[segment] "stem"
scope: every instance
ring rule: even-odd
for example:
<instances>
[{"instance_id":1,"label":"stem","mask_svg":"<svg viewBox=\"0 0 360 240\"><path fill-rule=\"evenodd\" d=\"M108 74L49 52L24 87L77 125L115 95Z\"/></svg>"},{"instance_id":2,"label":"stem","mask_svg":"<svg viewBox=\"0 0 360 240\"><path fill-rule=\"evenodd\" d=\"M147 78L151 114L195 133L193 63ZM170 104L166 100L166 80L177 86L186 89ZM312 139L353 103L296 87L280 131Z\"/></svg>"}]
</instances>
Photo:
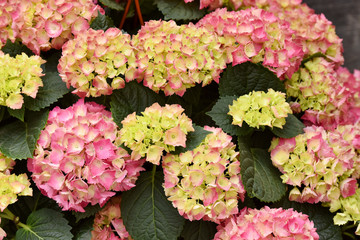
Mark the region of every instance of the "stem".
<instances>
[{"instance_id":1,"label":"stem","mask_svg":"<svg viewBox=\"0 0 360 240\"><path fill-rule=\"evenodd\" d=\"M3 212L0 212L0 217L3 218L8 219L12 221L13 221L17 218L10 210L6 208Z\"/></svg>"},{"instance_id":2,"label":"stem","mask_svg":"<svg viewBox=\"0 0 360 240\"><path fill-rule=\"evenodd\" d=\"M356 240L355 236L354 236L351 234L347 232L343 232L342 234L346 236L351 238L352 239Z\"/></svg>"},{"instance_id":3,"label":"stem","mask_svg":"<svg viewBox=\"0 0 360 240\"><path fill-rule=\"evenodd\" d=\"M141 11L140 7L139 0L135 0L136 11L141 25L142 26L144 25L144 21L143 20Z\"/></svg>"},{"instance_id":4,"label":"stem","mask_svg":"<svg viewBox=\"0 0 360 240\"><path fill-rule=\"evenodd\" d=\"M36 211L37 206L40 198L40 194L38 194L38 195L35 202L34 206L33 211Z\"/></svg>"},{"instance_id":5,"label":"stem","mask_svg":"<svg viewBox=\"0 0 360 240\"><path fill-rule=\"evenodd\" d=\"M156 165L154 163L152 170L152 176L155 176L156 170Z\"/></svg>"},{"instance_id":6,"label":"stem","mask_svg":"<svg viewBox=\"0 0 360 240\"><path fill-rule=\"evenodd\" d=\"M346 231L357 226L357 224L355 223L351 225L346 225L342 227L342 231Z\"/></svg>"},{"instance_id":7,"label":"stem","mask_svg":"<svg viewBox=\"0 0 360 240\"><path fill-rule=\"evenodd\" d=\"M121 20L119 28L122 29L127 15L131 4L132 2L132 0L128 0L125 9L123 16Z\"/></svg>"}]
</instances>

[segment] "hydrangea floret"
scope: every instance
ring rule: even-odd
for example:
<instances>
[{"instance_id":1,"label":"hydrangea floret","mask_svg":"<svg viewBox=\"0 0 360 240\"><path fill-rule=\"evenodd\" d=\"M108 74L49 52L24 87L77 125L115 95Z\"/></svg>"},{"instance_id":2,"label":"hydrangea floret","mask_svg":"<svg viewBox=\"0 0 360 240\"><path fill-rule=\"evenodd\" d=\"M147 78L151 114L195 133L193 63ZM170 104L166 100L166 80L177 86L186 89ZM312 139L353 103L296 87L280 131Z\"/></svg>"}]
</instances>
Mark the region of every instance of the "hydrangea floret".
<instances>
[{"instance_id":1,"label":"hydrangea floret","mask_svg":"<svg viewBox=\"0 0 360 240\"><path fill-rule=\"evenodd\" d=\"M9 174L13 168L16 162L13 159L6 156L4 154L0 152L0 173Z\"/></svg>"},{"instance_id":2,"label":"hydrangea floret","mask_svg":"<svg viewBox=\"0 0 360 240\"><path fill-rule=\"evenodd\" d=\"M13 42L18 39L36 54L39 55L41 51L46 51L52 48L60 49L65 42L81 32L89 28L89 22L98 15L98 10L104 15L104 10L98 5L94 4L93 0L25 0L9 0L0 2L0 41L4 44L8 38Z\"/></svg>"},{"instance_id":3,"label":"hydrangea floret","mask_svg":"<svg viewBox=\"0 0 360 240\"><path fill-rule=\"evenodd\" d=\"M121 201L121 196L115 196L110 199L106 204L95 216L93 227L93 229L91 232L91 240L97 240L101 239L105 240L109 239L110 240L130 240L132 239L126 229L123 223L123 219L121 217L121 211L120 207Z\"/></svg>"},{"instance_id":4,"label":"hydrangea floret","mask_svg":"<svg viewBox=\"0 0 360 240\"><path fill-rule=\"evenodd\" d=\"M322 126L326 129L333 129L340 125L354 124L360 117L360 70L355 70L353 75L345 68L336 68L334 62L330 62L323 58L315 58L308 61L289 80L285 81L288 96L296 97L296 101L291 105L297 104L304 113L302 119L309 123Z\"/></svg>"},{"instance_id":5,"label":"hydrangea floret","mask_svg":"<svg viewBox=\"0 0 360 240\"><path fill-rule=\"evenodd\" d=\"M155 91L163 90L166 95L176 94L182 96L187 88L193 87L196 83L200 83L204 86L214 81L218 83L221 71L226 68L227 58L222 45L222 38L212 31L206 29L192 24L178 26L174 21L157 21L153 20L146 23L132 39L132 44L137 50L136 56L138 65L139 79L143 80L143 84Z\"/></svg>"},{"instance_id":6,"label":"hydrangea floret","mask_svg":"<svg viewBox=\"0 0 360 240\"><path fill-rule=\"evenodd\" d=\"M233 215L238 213L238 199L244 200L245 192L240 175L240 163L238 158L239 153L235 151L235 145L230 141L233 139L219 128L205 126L204 129L211 132L194 150L185 152L178 155L168 154L163 157L164 184L165 194L182 216L190 220L209 220L217 223Z\"/></svg>"},{"instance_id":7,"label":"hydrangea floret","mask_svg":"<svg viewBox=\"0 0 360 240\"><path fill-rule=\"evenodd\" d=\"M134 187L140 171L145 169L141 167L145 160L140 159L134 159L122 148L116 145L118 129L111 116L111 112L107 111L104 106L92 102L86 103L80 99L77 103L65 109L55 108L49 113L49 117L44 130L42 130L35 150L34 157L28 160L28 168L32 173L32 179L43 194L53 199L65 210L72 210L84 212L84 207L90 203L94 205L98 203L103 206L109 198L115 195L115 191L125 191Z\"/></svg>"},{"instance_id":8,"label":"hydrangea floret","mask_svg":"<svg viewBox=\"0 0 360 240\"><path fill-rule=\"evenodd\" d=\"M42 72L41 64L46 63L41 57L37 56L28 56L24 53L18 55L14 58L9 55L4 53L0 51L0 105L6 106L12 109L21 109L24 101L23 94L35 98L37 94L39 87L44 85L40 77L44 75Z\"/></svg>"},{"instance_id":9,"label":"hydrangea floret","mask_svg":"<svg viewBox=\"0 0 360 240\"><path fill-rule=\"evenodd\" d=\"M19 175L11 174L11 170L12 170L15 164L15 160L11 158L7 157L2 153L0 151L0 211L2 212L6 209L8 205L15 203L17 200L17 196L32 196L32 190L30 187L30 182L25 173ZM1 232L1 227L0 231Z\"/></svg>"},{"instance_id":10,"label":"hydrangea floret","mask_svg":"<svg viewBox=\"0 0 360 240\"><path fill-rule=\"evenodd\" d=\"M313 223L306 214L300 213L292 209L272 208L266 206L261 209L255 209L245 208L238 214L230 217L217 226L218 231L215 235L214 240L234 239L241 240L248 240L250 239L255 240L278 239L299 239L318 240L319 238Z\"/></svg>"},{"instance_id":11,"label":"hydrangea floret","mask_svg":"<svg viewBox=\"0 0 360 240\"><path fill-rule=\"evenodd\" d=\"M336 201L340 197L345 198L354 195L358 187L357 180L360 175L360 152L356 149L360 149L359 143L360 137L360 128L353 125L341 126L332 131L327 131L321 127L311 126L304 129L305 133L289 139L278 138L274 138L270 146L272 164L279 168L283 175L281 177L284 183L294 186L289 195L290 200L294 201L311 203Z\"/></svg>"},{"instance_id":12,"label":"hydrangea floret","mask_svg":"<svg viewBox=\"0 0 360 240\"><path fill-rule=\"evenodd\" d=\"M135 69L136 71L135 58L133 48L130 44L130 35L122 33L120 29L116 28L110 28L105 31L90 29L79 34L73 39L64 44L62 51L62 56L59 61L58 70L62 79L67 85L68 89L71 86L75 88L74 93L81 97L97 97L103 95L110 95L114 89L119 89L125 87L125 80L128 81L135 79Z\"/></svg>"},{"instance_id":13,"label":"hydrangea floret","mask_svg":"<svg viewBox=\"0 0 360 240\"><path fill-rule=\"evenodd\" d=\"M253 91L248 94L240 96L239 98L233 101L233 104L229 106L229 110L228 114L232 116L233 120L232 124L242 126L243 122L245 122L251 127L258 128L267 126L272 127L282 128L286 121L287 116L292 113L290 106L285 99L285 94L281 92L275 91L273 89L269 89L266 93L262 91Z\"/></svg>"},{"instance_id":14,"label":"hydrangea floret","mask_svg":"<svg viewBox=\"0 0 360 240\"><path fill-rule=\"evenodd\" d=\"M234 65L249 61L256 63L261 62L263 66L267 67L282 79L286 76L290 77L299 67L304 55L300 41L289 27L289 23L278 18L273 14L261 9L251 8L246 10L236 11L228 11L225 9L218 9L202 18L196 25L196 26L205 28L215 32L220 36L224 37L223 47L226 51L228 59L226 59Z\"/></svg>"},{"instance_id":15,"label":"hydrangea floret","mask_svg":"<svg viewBox=\"0 0 360 240\"><path fill-rule=\"evenodd\" d=\"M345 197L340 197L340 198L332 201L332 202L323 204L326 206L329 206L331 212L336 212L336 214L333 219L335 224L338 225L343 225L347 223L353 221L356 225L357 223L357 228L355 232L356 235L360 235L360 189L357 189L355 194L351 196L344 198Z\"/></svg>"},{"instance_id":16,"label":"hydrangea floret","mask_svg":"<svg viewBox=\"0 0 360 240\"><path fill-rule=\"evenodd\" d=\"M184 109L180 105L176 104L170 105L166 104L165 107L161 107L157 102L143 110L142 115L136 115L135 112L129 115L121 122L123 126L119 133L119 143L124 145L132 150L131 156L135 159L139 159L146 156L146 160L154 164L159 165L163 151L170 152L175 150L175 147L179 146L186 147L186 135L194 130L191 119L183 113Z\"/></svg>"}]
</instances>

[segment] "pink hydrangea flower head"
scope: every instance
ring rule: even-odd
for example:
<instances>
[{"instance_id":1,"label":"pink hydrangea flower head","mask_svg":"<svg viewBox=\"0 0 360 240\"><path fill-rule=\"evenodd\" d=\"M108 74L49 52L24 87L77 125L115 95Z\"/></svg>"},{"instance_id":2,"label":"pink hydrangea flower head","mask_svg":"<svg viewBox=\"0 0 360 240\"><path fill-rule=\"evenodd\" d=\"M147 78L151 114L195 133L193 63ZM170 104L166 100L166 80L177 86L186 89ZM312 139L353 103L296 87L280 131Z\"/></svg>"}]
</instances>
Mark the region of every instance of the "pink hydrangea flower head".
<instances>
[{"instance_id":1,"label":"pink hydrangea flower head","mask_svg":"<svg viewBox=\"0 0 360 240\"><path fill-rule=\"evenodd\" d=\"M227 54L227 60L234 65L249 61L256 63L262 62L263 65L275 73L278 77L282 79L286 76L290 77L299 67L304 55L302 48L301 42L289 27L289 23L276 17L274 14L261 9L254 8L238 11L228 11L223 8L208 14L199 21L196 26L205 28L216 33L224 38L223 47Z\"/></svg>"},{"instance_id":2,"label":"pink hydrangea flower head","mask_svg":"<svg viewBox=\"0 0 360 240\"><path fill-rule=\"evenodd\" d=\"M356 180L360 175L360 153L353 143L360 131L359 126L350 125L340 126L336 129L332 131L327 131L323 128L314 126L304 128L305 133L289 139L274 138L270 147L272 163L284 174L281 177L284 183L294 186L289 195L290 200L294 201L314 203L321 202L331 202L336 200L340 197L348 197L354 194L358 187Z\"/></svg>"},{"instance_id":3,"label":"pink hydrangea flower head","mask_svg":"<svg viewBox=\"0 0 360 240\"><path fill-rule=\"evenodd\" d=\"M301 239L318 240L319 238L313 223L306 214L300 213L292 209L272 208L266 206L261 209L252 209L246 208L242 209L240 213L232 216L220 223L217 227L218 232L215 235L214 240L227 239L247 240L250 239L256 240L277 239Z\"/></svg>"},{"instance_id":4,"label":"pink hydrangea flower head","mask_svg":"<svg viewBox=\"0 0 360 240\"><path fill-rule=\"evenodd\" d=\"M99 204L103 206L110 197L115 195L115 191L125 191L134 187L140 171L144 170L142 166L144 159L133 159L122 147L117 147L118 129L112 119L111 114L105 107L91 102L84 104L84 100L80 100L72 106L61 110L58 106L51 111L45 128L40 135L33 158L28 159L28 168L32 173L32 179L43 194L55 200L65 210L84 211L84 207L91 203L92 205Z\"/></svg>"},{"instance_id":5,"label":"pink hydrangea flower head","mask_svg":"<svg viewBox=\"0 0 360 240\"><path fill-rule=\"evenodd\" d=\"M71 0L67 1L47 0L29 0L25 1L17 0L9 0L0 2L0 39L3 44L8 38L12 41L19 39L38 56L41 51L46 51L52 48L60 49L65 42L81 32L89 29L89 22L96 17L99 10L103 15L104 11L100 6L94 4L92 0L83 0L79 1Z\"/></svg>"},{"instance_id":6,"label":"pink hydrangea flower head","mask_svg":"<svg viewBox=\"0 0 360 240\"><path fill-rule=\"evenodd\" d=\"M37 56L33 56L29 57L24 53L18 55L14 58L9 55L4 53L0 51L0 105L6 106L12 109L21 109L23 104L23 94L35 98L37 94L39 87L44 86L40 76L44 75L42 72L41 64L46 63L41 57Z\"/></svg>"},{"instance_id":7,"label":"pink hydrangea flower head","mask_svg":"<svg viewBox=\"0 0 360 240\"><path fill-rule=\"evenodd\" d=\"M138 79L143 80L143 84L156 92L160 90L164 91L166 95L176 94L182 96L187 88L193 87L196 83L200 83L204 86L213 81L218 82L222 70L226 68L226 54L221 46L222 38L207 29L191 24L178 26L174 21L153 21L146 22L137 35L133 36L132 43L137 50L136 56L138 67Z\"/></svg>"},{"instance_id":8,"label":"pink hydrangea flower head","mask_svg":"<svg viewBox=\"0 0 360 240\"><path fill-rule=\"evenodd\" d=\"M242 126L242 123L245 122L251 127L259 128L266 126L273 127L282 128L286 122L285 118L292 113L290 106L286 101L284 93L275 91L270 88L266 93L262 91L254 91L248 94L240 96L237 100L234 100L232 105L229 106L229 110L228 114L232 116L233 120L232 124Z\"/></svg>"},{"instance_id":9,"label":"pink hydrangea flower head","mask_svg":"<svg viewBox=\"0 0 360 240\"><path fill-rule=\"evenodd\" d=\"M163 151L169 152L175 150L175 147L180 146L186 147L186 136L189 132L194 131L191 119L189 118L183 113L184 109L179 105L165 105L165 107L161 107L158 103L154 103L153 105L145 109L141 116L134 113L127 116L122 122L123 126L119 134L120 135L119 142L132 150L132 155L136 158L146 157L146 160L154 164L159 165L161 156L163 155Z\"/></svg>"},{"instance_id":10,"label":"pink hydrangea flower head","mask_svg":"<svg viewBox=\"0 0 360 240\"><path fill-rule=\"evenodd\" d=\"M215 222L219 222L238 212L238 199L244 200L245 192L240 176L240 163L238 159L239 153L235 151L235 145L230 141L233 139L219 128L205 126L204 129L211 132L206 137L194 150L176 155L168 154L163 157L164 184L165 194L182 216L190 220L207 220Z\"/></svg>"},{"instance_id":11,"label":"pink hydrangea flower head","mask_svg":"<svg viewBox=\"0 0 360 240\"><path fill-rule=\"evenodd\" d=\"M62 79L67 85L68 89L71 86L75 88L74 93L81 97L97 97L103 95L110 95L114 89L124 88L125 84L125 80L129 81L134 79L134 72L136 68L135 63L135 57L133 48L130 44L130 35L124 34L118 28L111 28L105 31L89 29L78 34L74 39L67 42L63 47L62 56L59 61L58 70ZM110 79L112 80L110 83L106 82Z\"/></svg>"},{"instance_id":12,"label":"pink hydrangea flower head","mask_svg":"<svg viewBox=\"0 0 360 240\"><path fill-rule=\"evenodd\" d=\"M317 125L322 126L326 129L330 130L335 128L339 125L355 124L360 118L360 80L359 71L355 70L353 75L345 68L338 68L331 62L329 62L323 58L316 58L304 63L305 66L300 68L298 72L293 75L292 78L286 81L287 95L296 98L296 102L300 104L301 110L306 111L302 118L307 125Z\"/></svg>"},{"instance_id":13,"label":"pink hydrangea flower head","mask_svg":"<svg viewBox=\"0 0 360 240\"><path fill-rule=\"evenodd\" d=\"M336 35L335 26L322 14L316 14L314 10L309 7L300 0L234 0L236 8L245 9L251 7L260 8L272 13L277 17L290 23L290 27L296 36L296 38L301 40L302 44L302 48L306 57L319 52L324 54L339 66L344 62L343 53L342 39Z\"/></svg>"},{"instance_id":14,"label":"pink hydrangea flower head","mask_svg":"<svg viewBox=\"0 0 360 240\"><path fill-rule=\"evenodd\" d=\"M121 196L117 196L111 198L107 203L104 208L101 209L95 216L93 227L93 229L91 232L92 237L90 238L93 240L103 239L120 240L130 240L132 239L129 234L126 230L121 217L121 211L120 207L121 201Z\"/></svg>"}]
</instances>

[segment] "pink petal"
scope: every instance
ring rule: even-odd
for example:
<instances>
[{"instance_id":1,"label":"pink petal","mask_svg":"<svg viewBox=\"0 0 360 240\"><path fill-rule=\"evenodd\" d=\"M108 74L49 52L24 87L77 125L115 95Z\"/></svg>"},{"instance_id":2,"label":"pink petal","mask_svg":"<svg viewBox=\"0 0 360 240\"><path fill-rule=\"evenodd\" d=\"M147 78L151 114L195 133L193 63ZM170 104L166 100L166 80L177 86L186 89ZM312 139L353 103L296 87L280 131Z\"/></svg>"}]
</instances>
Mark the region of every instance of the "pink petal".
<instances>
[{"instance_id":1,"label":"pink petal","mask_svg":"<svg viewBox=\"0 0 360 240\"><path fill-rule=\"evenodd\" d=\"M46 21L45 24L45 29L49 37L53 38L57 37L62 33L63 29L62 25L60 23L53 21Z\"/></svg>"},{"instance_id":2,"label":"pink petal","mask_svg":"<svg viewBox=\"0 0 360 240\"><path fill-rule=\"evenodd\" d=\"M115 156L115 147L109 139L101 139L101 140L94 142L94 146L97 158L102 159L106 159Z\"/></svg>"}]
</instances>

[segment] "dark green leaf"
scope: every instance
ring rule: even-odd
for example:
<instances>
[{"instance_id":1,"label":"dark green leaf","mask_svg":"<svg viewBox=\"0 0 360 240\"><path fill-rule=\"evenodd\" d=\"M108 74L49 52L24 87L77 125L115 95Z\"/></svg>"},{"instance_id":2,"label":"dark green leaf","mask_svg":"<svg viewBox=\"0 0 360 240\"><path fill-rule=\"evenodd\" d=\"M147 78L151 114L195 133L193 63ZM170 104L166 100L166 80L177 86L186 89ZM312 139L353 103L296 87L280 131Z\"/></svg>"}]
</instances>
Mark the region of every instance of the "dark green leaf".
<instances>
[{"instance_id":1,"label":"dark green leaf","mask_svg":"<svg viewBox=\"0 0 360 240\"><path fill-rule=\"evenodd\" d=\"M281 130L281 128L274 127L274 128L270 130L277 136L283 138L291 138L303 133L304 133L303 129L305 126L300 120L293 115L291 114L290 113L286 119L286 123Z\"/></svg>"},{"instance_id":2,"label":"dark green leaf","mask_svg":"<svg viewBox=\"0 0 360 240\"><path fill-rule=\"evenodd\" d=\"M24 52L25 54L29 56L34 55L34 53L28 48L24 45L18 42L19 41L12 42L8 39L6 43L1 49L5 54L9 54L12 57L16 57L16 55L20 55Z\"/></svg>"},{"instance_id":3,"label":"dark green leaf","mask_svg":"<svg viewBox=\"0 0 360 240\"><path fill-rule=\"evenodd\" d=\"M30 214L28 218L26 223L27 227L25 228L20 228L16 233L16 240L67 240L72 239L73 235L70 233L71 228L68 224L68 221L64 218L63 218L62 214L56 211L49 209L44 208Z\"/></svg>"},{"instance_id":4,"label":"dark green leaf","mask_svg":"<svg viewBox=\"0 0 360 240\"><path fill-rule=\"evenodd\" d=\"M269 153L265 149L255 148L250 149L244 142L245 140L239 138L238 142L240 155L241 169L241 173L242 181L244 185L245 189L250 197L255 197L264 202L273 202L278 201L285 195L286 191L286 186L282 182L280 177L281 173L279 172L277 168L272 165Z\"/></svg>"},{"instance_id":5,"label":"dark green leaf","mask_svg":"<svg viewBox=\"0 0 360 240\"><path fill-rule=\"evenodd\" d=\"M2 126L0 128L0 151L7 156L16 159L22 159L31 158L36 145L37 140L40 134L40 132L44 127L47 121L48 115L48 111L34 112L30 111L26 113L25 123L18 120Z\"/></svg>"},{"instance_id":6,"label":"dark green leaf","mask_svg":"<svg viewBox=\"0 0 360 240\"><path fill-rule=\"evenodd\" d=\"M182 0L156 0L155 4L156 4L158 8L163 14L166 20L172 19L173 20L193 20L202 18L206 13L205 9L201 10L199 8L199 3L197 2L186 3Z\"/></svg>"},{"instance_id":7,"label":"dark green leaf","mask_svg":"<svg viewBox=\"0 0 360 240\"><path fill-rule=\"evenodd\" d=\"M120 4L113 0L100 0L101 3L108 7L117 11L121 11L125 9L124 8L123 5Z\"/></svg>"},{"instance_id":8,"label":"dark green leaf","mask_svg":"<svg viewBox=\"0 0 360 240\"><path fill-rule=\"evenodd\" d=\"M201 127L194 124L193 125L195 131L193 132L189 132L187 136L186 147L176 147L176 148L173 154L178 154L183 152L190 151L197 147L203 141L207 135L211 133L211 132L206 130L202 127Z\"/></svg>"},{"instance_id":9,"label":"dark green leaf","mask_svg":"<svg viewBox=\"0 0 360 240\"><path fill-rule=\"evenodd\" d=\"M229 105L232 105L234 100L238 99L237 98L236 96L225 96L218 99L218 100L210 112L207 113L223 131L231 135L244 136L249 134L254 130L248 126L245 122L243 123L242 127L237 126L232 124L232 116L228 115L229 109Z\"/></svg>"},{"instance_id":10,"label":"dark green leaf","mask_svg":"<svg viewBox=\"0 0 360 240\"><path fill-rule=\"evenodd\" d=\"M74 239L75 240L90 240L91 238L91 232L93 229L93 224L94 220L92 219L90 219L86 221L79 226L76 226L76 230L75 228L73 229L77 231L76 232Z\"/></svg>"},{"instance_id":11,"label":"dark green leaf","mask_svg":"<svg viewBox=\"0 0 360 240\"><path fill-rule=\"evenodd\" d=\"M140 84L135 81L133 81L126 84L125 88L118 90L114 91L111 98L111 109L112 115L116 124L120 127L122 127L121 121L128 115L134 112L138 114L145 110L145 108L151 105L157 101L160 105L164 105L165 101L162 97L154 92L148 88Z\"/></svg>"},{"instance_id":12,"label":"dark green leaf","mask_svg":"<svg viewBox=\"0 0 360 240\"><path fill-rule=\"evenodd\" d=\"M220 96L240 96L246 94L253 91L262 91L267 92L268 89L271 88L276 91L286 92L285 90L284 83L277 78L275 74L260 64L255 64L250 62L246 62L233 67L229 65L226 69L221 78L219 84L219 90Z\"/></svg>"},{"instance_id":13,"label":"dark green leaf","mask_svg":"<svg viewBox=\"0 0 360 240\"><path fill-rule=\"evenodd\" d=\"M214 223L209 221L192 221L186 220L183 231L182 230L181 236L186 240L212 240L217 231L216 228L217 224Z\"/></svg>"},{"instance_id":14,"label":"dark green leaf","mask_svg":"<svg viewBox=\"0 0 360 240\"><path fill-rule=\"evenodd\" d=\"M316 204L300 203L290 201L285 197L283 200L275 204L273 207L281 207L286 209L291 208L297 211L308 215L309 219L313 221L316 229L316 231L319 235L319 240L342 240L341 227L334 225L333 219L334 214L330 213L329 209L321 206L320 204Z\"/></svg>"},{"instance_id":15,"label":"dark green leaf","mask_svg":"<svg viewBox=\"0 0 360 240\"><path fill-rule=\"evenodd\" d=\"M25 102L25 107L33 111L38 111L44 108L49 106L70 91L66 86L66 85L61 79L58 73L56 72L47 72L45 76L42 77L43 85L43 87L40 87L38 91L37 95L35 99L28 96L24 96Z\"/></svg>"},{"instance_id":16,"label":"dark green leaf","mask_svg":"<svg viewBox=\"0 0 360 240\"><path fill-rule=\"evenodd\" d=\"M182 231L185 219L181 217L177 211L167 199L162 186L164 179L163 172L143 172L136 183L136 187L128 191L124 192L123 191L121 204L122 216L125 226L131 237L135 239L158 240L176 240Z\"/></svg>"},{"instance_id":17,"label":"dark green leaf","mask_svg":"<svg viewBox=\"0 0 360 240\"><path fill-rule=\"evenodd\" d=\"M110 28L115 26L112 20L112 19L105 15L102 15L99 10L98 12L98 16L91 22L90 26L92 29L99 30L103 30L105 31Z\"/></svg>"},{"instance_id":18,"label":"dark green leaf","mask_svg":"<svg viewBox=\"0 0 360 240\"><path fill-rule=\"evenodd\" d=\"M25 106L23 105L21 109L15 109L7 108L10 115L18 119L23 122L24 121L25 111Z\"/></svg>"},{"instance_id":19,"label":"dark green leaf","mask_svg":"<svg viewBox=\"0 0 360 240\"><path fill-rule=\"evenodd\" d=\"M76 222L78 222L83 219L86 218L90 217L94 215L101 210L101 207L97 204L95 205L89 205L84 208L85 210L85 212L78 212L72 211L72 213L75 217L76 218Z\"/></svg>"}]
</instances>

